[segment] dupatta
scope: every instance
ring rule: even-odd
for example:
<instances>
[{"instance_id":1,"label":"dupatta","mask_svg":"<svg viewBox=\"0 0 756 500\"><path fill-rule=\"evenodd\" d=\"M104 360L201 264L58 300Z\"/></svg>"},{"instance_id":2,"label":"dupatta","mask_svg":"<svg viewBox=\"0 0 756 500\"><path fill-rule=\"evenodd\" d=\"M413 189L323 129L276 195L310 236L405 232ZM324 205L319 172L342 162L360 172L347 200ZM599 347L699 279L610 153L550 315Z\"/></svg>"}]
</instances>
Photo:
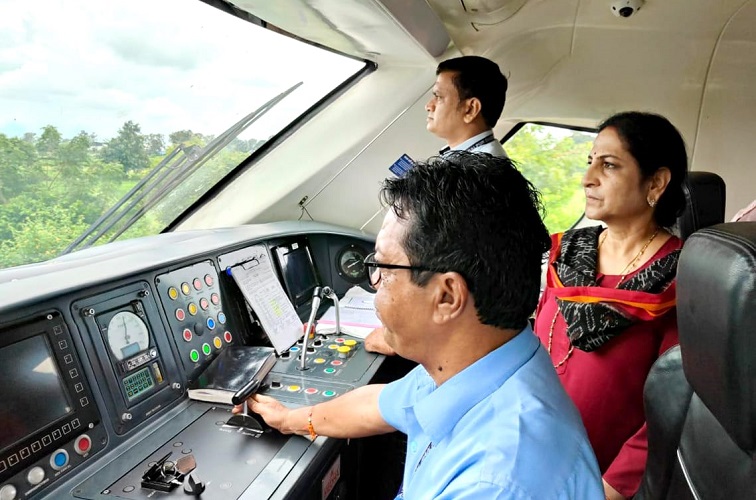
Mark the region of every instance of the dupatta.
<instances>
[{"instance_id":1,"label":"dupatta","mask_svg":"<svg viewBox=\"0 0 756 500\"><path fill-rule=\"evenodd\" d=\"M573 346L586 352L594 351L636 322L653 320L669 312L676 304L676 292L675 279L680 250L675 250L651 262L614 288L599 287L596 282L598 255L598 237L603 228L598 226L568 231L552 236L552 250L547 277L547 284L555 294L559 312L563 314L567 327L566 332Z\"/></svg>"}]
</instances>

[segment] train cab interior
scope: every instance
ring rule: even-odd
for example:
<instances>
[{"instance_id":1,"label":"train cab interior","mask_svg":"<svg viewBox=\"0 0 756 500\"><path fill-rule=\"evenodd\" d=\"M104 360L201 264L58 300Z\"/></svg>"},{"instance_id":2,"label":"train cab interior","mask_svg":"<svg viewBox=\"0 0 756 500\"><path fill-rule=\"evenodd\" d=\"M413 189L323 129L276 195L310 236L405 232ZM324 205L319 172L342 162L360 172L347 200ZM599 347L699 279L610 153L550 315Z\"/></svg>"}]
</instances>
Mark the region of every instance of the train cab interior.
<instances>
[{"instance_id":1,"label":"train cab interior","mask_svg":"<svg viewBox=\"0 0 756 500\"><path fill-rule=\"evenodd\" d=\"M367 384L395 380L412 367L411 362L366 351L363 331L275 337L283 315L299 325L323 316L335 301L312 298L326 286L338 300L372 293L363 261L373 248L385 210L378 195L383 181L438 153L447 144L425 128L438 62L463 55L480 55L496 62L508 80L504 111L493 130L510 157L543 195L546 226L551 233L598 223L585 218L581 179L598 123L615 112L633 110L661 113L677 127L686 142L689 164L685 210L676 231L685 241L680 262L678 319L681 345L655 365L645 389L650 456L638 499L756 498L756 403L753 343L756 270L756 222L730 222L756 199L753 126L756 121L756 0L419 0L120 0L110 3L0 1L0 377L0 499L143 499L150 498L379 500L393 498L400 487L405 443L399 434L349 440L287 436L264 426L261 431L230 425L231 406L189 399L188 390L221 351L240 345L275 346L278 359L259 390L295 407L316 404Z\"/></svg>"}]
</instances>

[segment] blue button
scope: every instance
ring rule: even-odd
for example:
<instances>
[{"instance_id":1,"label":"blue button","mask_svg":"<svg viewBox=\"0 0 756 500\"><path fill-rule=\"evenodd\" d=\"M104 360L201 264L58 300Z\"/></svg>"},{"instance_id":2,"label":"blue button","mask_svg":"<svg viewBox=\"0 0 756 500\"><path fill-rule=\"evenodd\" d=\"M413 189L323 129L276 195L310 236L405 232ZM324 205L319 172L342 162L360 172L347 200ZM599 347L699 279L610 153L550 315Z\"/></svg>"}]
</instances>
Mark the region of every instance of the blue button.
<instances>
[{"instance_id":1,"label":"blue button","mask_svg":"<svg viewBox=\"0 0 756 500\"><path fill-rule=\"evenodd\" d=\"M60 452L55 455L54 459L55 465L59 467L63 467L66 463L67 461L67 457L65 453Z\"/></svg>"},{"instance_id":2,"label":"blue button","mask_svg":"<svg viewBox=\"0 0 756 500\"><path fill-rule=\"evenodd\" d=\"M292 346L290 349L290 352L296 352L300 350L300 348L296 346Z\"/></svg>"},{"instance_id":3,"label":"blue button","mask_svg":"<svg viewBox=\"0 0 756 500\"><path fill-rule=\"evenodd\" d=\"M224 313L223 312L219 312L218 315L218 322L221 324L225 324L226 322L226 317Z\"/></svg>"},{"instance_id":4,"label":"blue button","mask_svg":"<svg viewBox=\"0 0 756 500\"><path fill-rule=\"evenodd\" d=\"M212 318L208 318L207 321L207 327L211 330L213 330L214 329L216 325L214 320Z\"/></svg>"}]
</instances>

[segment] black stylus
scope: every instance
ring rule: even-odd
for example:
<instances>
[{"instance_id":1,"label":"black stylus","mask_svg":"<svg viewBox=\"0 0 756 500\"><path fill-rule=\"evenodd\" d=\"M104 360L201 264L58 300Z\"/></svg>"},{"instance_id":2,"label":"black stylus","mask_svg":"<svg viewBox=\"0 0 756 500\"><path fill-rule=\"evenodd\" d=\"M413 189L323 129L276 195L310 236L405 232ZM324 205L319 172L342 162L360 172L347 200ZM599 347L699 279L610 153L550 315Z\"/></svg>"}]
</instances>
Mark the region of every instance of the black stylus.
<instances>
[{"instance_id":1,"label":"black stylus","mask_svg":"<svg viewBox=\"0 0 756 500\"><path fill-rule=\"evenodd\" d=\"M243 403L259 388L260 384L260 379L254 379L244 386L232 396L231 400L233 405L239 405Z\"/></svg>"}]
</instances>

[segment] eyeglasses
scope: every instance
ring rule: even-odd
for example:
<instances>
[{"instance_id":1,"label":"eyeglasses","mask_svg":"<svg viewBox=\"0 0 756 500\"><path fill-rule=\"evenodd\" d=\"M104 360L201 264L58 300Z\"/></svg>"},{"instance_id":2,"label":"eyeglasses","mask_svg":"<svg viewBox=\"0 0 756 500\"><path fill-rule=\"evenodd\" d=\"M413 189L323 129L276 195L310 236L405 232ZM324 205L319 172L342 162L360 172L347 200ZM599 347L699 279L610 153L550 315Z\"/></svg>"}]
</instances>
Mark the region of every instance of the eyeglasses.
<instances>
[{"instance_id":1,"label":"eyeglasses","mask_svg":"<svg viewBox=\"0 0 756 500\"><path fill-rule=\"evenodd\" d=\"M438 271L422 266L412 266L392 264L386 264L375 261L375 251L364 258L364 265L367 278L372 288L376 289L381 279L381 269L403 269L419 271L425 271L438 272Z\"/></svg>"}]
</instances>

